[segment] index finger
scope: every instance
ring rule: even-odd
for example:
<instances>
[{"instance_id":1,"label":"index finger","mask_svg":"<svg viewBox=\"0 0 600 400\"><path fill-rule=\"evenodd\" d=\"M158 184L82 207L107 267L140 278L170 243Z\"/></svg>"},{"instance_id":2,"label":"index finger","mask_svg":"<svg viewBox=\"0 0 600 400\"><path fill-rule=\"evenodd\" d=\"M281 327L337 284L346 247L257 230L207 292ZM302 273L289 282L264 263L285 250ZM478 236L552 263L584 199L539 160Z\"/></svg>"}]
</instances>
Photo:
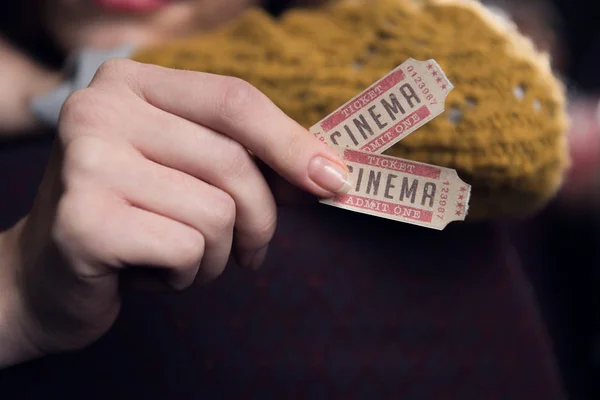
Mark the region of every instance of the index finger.
<instances>
[{"instance_id":1,"label":"index finger","mask_svg":"<svg viewBox=\"0 0 600 400\"><path fill-rule=\"evenodd\" d=\"M290 182L320 197L329 197L347 192L350 187L347 167L338 154L296 122L290 118L262 93L247 82L236 78L190 71L176 70L125 60L112 60L110 68L105 67L111 74L115 74L141 98L157 108L225 134L241 144ZM101 80L101 73L94 80Z\"/></svg>"}]
</instances>

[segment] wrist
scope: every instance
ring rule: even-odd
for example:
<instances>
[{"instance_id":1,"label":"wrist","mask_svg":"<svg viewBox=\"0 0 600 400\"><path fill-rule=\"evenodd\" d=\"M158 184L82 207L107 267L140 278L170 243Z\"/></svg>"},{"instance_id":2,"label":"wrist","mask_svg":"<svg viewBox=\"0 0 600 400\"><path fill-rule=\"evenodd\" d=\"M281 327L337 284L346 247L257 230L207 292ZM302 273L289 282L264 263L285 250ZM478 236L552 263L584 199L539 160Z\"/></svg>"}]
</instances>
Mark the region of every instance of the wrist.
<instances>
[{"instance_id":1,"label":"wrist","mask_svg":"<svg viewBox=\"0 0 600 400\"><path fill-rule=\"evenodd\" d=\"M21 233L24 223L24 219L8 231L0 233L0 369L36 358L42 355L31 342L23 326L24 319L21 295L19 291L18 278L18 273L20 266L19 245Z\"/></svg>"}]
</instances>

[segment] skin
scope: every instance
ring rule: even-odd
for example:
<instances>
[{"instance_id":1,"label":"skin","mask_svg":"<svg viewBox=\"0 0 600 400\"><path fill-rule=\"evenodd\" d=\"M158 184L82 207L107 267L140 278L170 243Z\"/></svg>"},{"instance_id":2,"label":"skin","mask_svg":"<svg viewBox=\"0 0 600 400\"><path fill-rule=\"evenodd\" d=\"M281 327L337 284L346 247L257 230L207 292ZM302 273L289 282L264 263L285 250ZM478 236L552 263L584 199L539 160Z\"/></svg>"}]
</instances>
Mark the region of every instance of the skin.
<instances>
[{"instance_id":1,"label":"skin","mask_svg":"<svg viewBox=\"0 0 600 400\"><path fill-rule=\"evenodd\" d=\"M232 253L243 267L257 268L263 261L276 226L276 197L297 198L301 192L279 191L259 167L261 161L275 173L305 192L324 198L347 190L346 169L339 157L287 116L255 88L237 79L200 73L170 70L123 60L112 60L101 67L89 88L75 93L63 107L55 146L32 211L14 227L0 235L0 368L49 354L83 348L103 335L115 322L121 303L118 289L123 282L140 287L179 290L217 278ZM62 4L64 13L49 11L49 22L58 41L67 49L87 43L108 47L122 40L149 44L161 37L186 34L192 26L170 8L149 16L113 16L91 10L80 0ZM24 109L28 99L56 84L61 79L57 73L45 70L0 40L0 78L0 89L13 94L14 103L0 105L0 121L9 121L0 131L25 131L36 125ZM253 2L248 0L218 0L204 20L223 23ZM179 6L202 12L201 4L209 8L209 0L197 0ZM123 28L110 36L103 35L103 23ZM74 23L84 16L85 24Z\"/></svg>"},{"instance_id":2,"label":"skin","mask_svg":"<svg viewBox=\"0 0 600 400\"><path fill-rule=\"evenodd\" d=\"M276 202L270 187L248 150L290 183L315 196L328 197L347 191L346 167L335 153L287 116L259 91L243 81L222 76L167 69L126 60L112 60L102 66L89 87L74 94L64 105L59 124L59 134L33 210L13 228L0 236L1 255L0 272L0 366L10 365L50 353L79 349L100 337L111 327L120 309L119 280L125 272L133 273L134 282L180 291L197 282L209 282L221 274L232 251L240 265L256 269L262 262L276 227Z\"/></svg>"},{"instance_id":3,"label":"skin","mask_svg":"<svg viewBox=\"0 0 600 400\"><path fill-rule=\"evenodd\" d=\"M347 170L339 156L281 111L259 91L240 79L143 65L129 60L111 60L100 68L89 87L73 94L62 108L56 142L32 211L11 229L0 234L0 368L52 353L79 349L98 339L111 327L120 310L120 283L141 288L179 290L215 279L222 272L232 253L241 267L257 268L263 261L276 226L276 194L287 199L300 199L303 193L325 198L348 191ZM49 12L48 20L56 38L66 50L91 43L97 47L110 46L124 42L146 44L192 31L190 15L195 15L196 26L207 28L228 20L252 4L255 0L185 1L146 16L115 16L98 10L87 2L48 0L59 12ZM5 42L0 40L1 76L11 76L0 84L14 95L12 104L0 104L0 120L7 122L3 131L24 131L37 125L25 111L29 97L54 87L61 77L37 65ZM106 28L112 24L117 27L108 36ZM303 190L292 191L290 183Z\"/></svg>"}]
</instances>

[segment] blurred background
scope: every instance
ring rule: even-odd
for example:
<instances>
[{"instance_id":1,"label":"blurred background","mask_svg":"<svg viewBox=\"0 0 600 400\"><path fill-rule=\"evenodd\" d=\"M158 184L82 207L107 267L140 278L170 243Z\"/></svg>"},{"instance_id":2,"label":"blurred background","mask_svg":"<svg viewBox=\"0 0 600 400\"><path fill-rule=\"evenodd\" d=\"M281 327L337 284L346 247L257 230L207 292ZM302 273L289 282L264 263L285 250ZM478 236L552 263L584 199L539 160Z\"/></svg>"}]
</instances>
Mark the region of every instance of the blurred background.
<instances>
[{"instance_id":1,"label":"blurred background","mask_svg":"<svg viewBox=\"0 0 600 400\"><path fill-rule=\"evenodd\" d=\"M483 2L514 19L522 32L532 38L538 46L551 54L554 68L563 79L568 89L571 126L569 137L573 166L562 190L553 203L537 215L525 221L514 221L512 230L551 335L567 390L574 399L600 399L600 121L600 7L593 0L496 0ZM46 66L58 68L64 63L64 57L59 46L41 29L44 12L38 12L37 0L25 1L4 1L0 6L0 30L3 37L30 54ZM33 167L14 178L6 170L22 148L37 149L42 155L51 136L40 139L26 136L0 140L0 166L3 185L21 193L23 198L32 198L35 188L23 185L21 180L25 175L34 181L39 178L42 170ZM281 10L286 2L273 1L272 7L276 11ZM24 202L15 208L25 213L30 204ZM0 78L5 81L8 72L0 66ZM3 217L1 226L6 227L10 220ZM10 96L10 91L3 90L2 96ZM0 63L5 62L0 53ZM8 201L3 192L4 201Z\"/></svg>"},{"instance_id":2,"label":"blurred background","mask_svg":"<svg viewBox=\"0 0 600 400\"><path fill-rule=\"evenodd\" d=\"M533 219L515 227L515 235L543 311L546 322L554 341L556 352L568 391L573 399L600 399L600 167L600 131L599 127L600 73L600 9L597 2L586 0L499 0L484 2L504 11L516 22L522 32L532 38L538 46L551 54L554 68L567 85L571 123L569 141L573 165L562 190L555 201Z\"/></svg>"}]
</instances>

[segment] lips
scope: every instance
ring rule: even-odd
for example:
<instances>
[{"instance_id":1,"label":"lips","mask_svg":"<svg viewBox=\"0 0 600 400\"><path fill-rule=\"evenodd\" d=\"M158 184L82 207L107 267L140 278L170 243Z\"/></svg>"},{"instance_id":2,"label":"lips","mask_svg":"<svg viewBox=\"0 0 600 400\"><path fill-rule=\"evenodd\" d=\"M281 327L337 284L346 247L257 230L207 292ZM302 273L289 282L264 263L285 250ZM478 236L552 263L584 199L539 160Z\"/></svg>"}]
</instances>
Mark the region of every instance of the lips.
<instances>
[{"instance_id":1,"label":"lips","mask_svg":"<svg viewBox=\"0 0 600 400\"><path fill-rule=\"evenodd\" d=\"M122 12L149 12L160 8L173 1L174 0L94 0L95 3L106 10Z\"/></svg>"}]
</instances>

